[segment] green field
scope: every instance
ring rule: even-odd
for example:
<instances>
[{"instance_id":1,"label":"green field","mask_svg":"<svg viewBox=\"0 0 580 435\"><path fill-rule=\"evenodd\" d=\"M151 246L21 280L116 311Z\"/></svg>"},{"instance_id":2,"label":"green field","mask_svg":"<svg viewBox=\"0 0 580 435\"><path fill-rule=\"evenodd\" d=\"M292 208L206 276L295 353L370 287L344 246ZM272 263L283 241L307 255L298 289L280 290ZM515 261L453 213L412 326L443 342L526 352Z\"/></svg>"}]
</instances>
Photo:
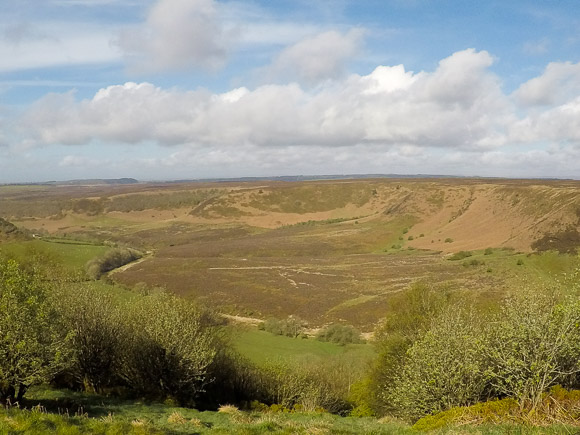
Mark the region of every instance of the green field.
<instances>
[{"instance_id":1,"label":"green field","mask_svg":"<svg viewBox=\"0 0 580 435\"><path fill-rule=\"evenodd\" d=\"M22 259L36 255L44 256L72 270L82 270L86 263L90 260L103 254L111 248L107 246L66 239L57 239L53 238L48 240L36 240L16 242L12 242L0 244L0 252L17 258Z\"/></svg>"},{"instance_id":2,"label":"green field","mask_svg":"<svg viewBox=\"0 0 580 435\"><path fill-rule=\"evenodd\" d=\"M375 355L374 347L369 344L350 344L345 346L319 341L313 338L293 338L274 335L270 333L250 328L238 328L233 334L233 343L238 352L258 365L279 359L294 362L318 362L330 358L341 358L359 365L364 365L372 360Z\"/></svg>"}]
</instances>

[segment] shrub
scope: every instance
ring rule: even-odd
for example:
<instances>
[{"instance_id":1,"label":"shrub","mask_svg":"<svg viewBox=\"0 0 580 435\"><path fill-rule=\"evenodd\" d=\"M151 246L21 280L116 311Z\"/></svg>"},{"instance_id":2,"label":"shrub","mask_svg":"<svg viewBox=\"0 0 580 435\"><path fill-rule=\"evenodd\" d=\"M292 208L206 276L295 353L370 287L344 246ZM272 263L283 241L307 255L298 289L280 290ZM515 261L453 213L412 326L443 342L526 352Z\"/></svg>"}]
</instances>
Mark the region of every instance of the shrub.
<instances>
[{"instance_id":1,"label":"shrub","mask_svg":"<svg viewBox=\"0 0 580 435\"><path fill-rule=\"evenodd\" d=\"M489 255L493 254L493 249L491 248L486 248L484 252L484 255Z\"/></svg>"},{"instance_id":2,"label":"shrub","mask_svg":"<svg viewBox=\"0 0 580 435\"><path fill-rule=\"evenodd\" d=\"M265 321L263 326L264 330L271 333L275 335L280 335L287 336L293 338L299 337L303 332L306 326L306 322L296 316L291 315L287 318L282 320L274 318L270 318Z\"/></svg>"},{"instance_id":3,"label":"shrub","mask_svg":"<svg viewBox=\"0 0 580 435\"><path fill-rule=\"evenodd\" d=\"M48 381L68 362L66 330L61 327L59 315L50 301L47 287L36 274L22 269L15 261L0 259L0 400L4 403L8 400L21 400L30 386Z\"/></svg>"},{"instance_id":4,"label":"shrub","mask_svg":"<svg viewBox=\"0 0 580 435\"><path fill-rule=\"evenodd\" d=\"M488 363L487 376L496 395L514 397L522 405L528 401L534 406L538 403L546 390L556 384L566 385L574 381L574 375L580 372L578 361L580 357L580 301L569 300L558 304L551 295L527 291L506 300L501 311L492 322L488 332Z\"/></svg>"},{"instance_id":5,"label":"shrub","mask_svg":"<svg viewBox=\"0 0 580 435\"><path fill-rule=\"evenodd\" d=\"M329 412L347 414L352 407L348 400L349 389L354 375L351 365L341 359L332 359L328 361L316 363L291 363L281 360L268 362L260 371L260 379L262 390L265 394L263 402L270 403L279 410L298 410L308 412L315 412L323 409Z\"/></svg>"},{"instance_id":6,"label":"shrub","mask_svg":"<svg viewBox=\"0 0 580 435\"><path fill-rule=\"evenodd\" d=\"M447 238L443 241L446 243L452 243L454 240L451 238Z\"/></svg>"},{"instance_id":7,"label":"shrub","mask_svg":"<svg viewBox=\"0 0 580 435\"><path fill-rule=\"evenodd\" d=\"M123 332L121 316L110 294L106 294L89 286L78 286L71 290L59 292L57 300L60 312L63 317L63 325L73 334L70 343L71 363L59 377L61 382L73 384L65 386L74 387L82 386L86 391L103 392L104 388L116 385L119 380L117 374L119 354L122 350L121 336Z\"/></svg>"},{"instance_id":8,"label":"shrub","mask_svg":"<svg viewBox=\"0 0 580 435\"><path fill-rule=\"evenodd\" d=\"M412 419L454 407L473 404L482 399L486 385L486 378L484 374L484 361L485 351L480 330L466 311L453 307L438 317L426 335L411 346L407 353L407 359L392 390L387 392L387 397L396 407L399 414Z\"/></svg>"},{"instance_id":9,"label":"shrub","mask_svg":"<svg viewBox=\"0 0 580 435\"><path fill-rule=\"evenodd\" d=\"M124 307L128 314L124 325L126 329L120 363L120 374L127 384L136 392L154 396L175 398L180 404L193 405L209 380L208 374L221 344L217 338L212 319L201 309L190 302L165 293L160 293L144 297Z\"/></svg>"},{"instance_id":10,"label":"shrub","mask_svg":"<svg viewBox=\"0 0 580 435\"><path fill-rule=\"evenodd\" d=\"M439 315L449 303L452 294L446 288L430 286L422 282L417 282L405 291L395 295L390 299L391 311L375 332L375 340L379 355L371 372L370 392L368 401L377 415L395 411L395 405L391 400L389 392L393 387L406 360L409 347L427 331L433 319Z\"/></svg>"},{"instance_id":11,"label":"shrub","mask_svg":"<svg viewBox=\"0 0 580 435\"><path fill-rule=\"evenodd\" d=\"M128 248L114 248L107 252L103 256L90 260L85 267L88 274L92 279L99 279L103 274L136 260L142 257L142 253L136 250Z\"/></svg>"},{"instance_id":12,"label":"shrub","mask_svg":"<svg viewBox=\"0 0 580 435\"><path fill-rule=\"evenodd\" d=\"M470 257L473 255L472 252L468 251L460 251L456 253L449 257L449 260L453 261L460 260Z\"/></svg>"},{"instance_id":13,"label":"shrub","mask_svg":"<svg viewBox=\"0 0 580 435\"><path fill-rule=\"evenodd\" d=\"M342 345L357 343L363 343L360 332L357 329L350 325L333 324L322 329L317 333L316 338L320 341L330 342Z\"/></svg>"}]
</instances>

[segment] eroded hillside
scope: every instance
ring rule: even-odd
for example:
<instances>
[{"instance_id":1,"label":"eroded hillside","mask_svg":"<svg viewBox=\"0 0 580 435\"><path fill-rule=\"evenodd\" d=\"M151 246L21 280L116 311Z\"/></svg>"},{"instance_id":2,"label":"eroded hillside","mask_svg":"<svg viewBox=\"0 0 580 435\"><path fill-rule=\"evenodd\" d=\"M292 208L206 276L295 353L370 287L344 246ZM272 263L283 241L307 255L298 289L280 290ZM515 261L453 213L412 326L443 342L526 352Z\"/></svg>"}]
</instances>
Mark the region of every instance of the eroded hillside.
<instances>
[{"instance_id":1,"label":"eroded hillside","mask_svg":"<svg viewBox=\"0 0 580 435\"><path fill-rule=\"evenodd\" d=\"M114 279L130 287L147 288L163 287L184 296L200 298L228 313L257 317L299 315L317 326L332 321L345 321L370 331L389 308L391 296L420 281L470 290L482 298L504 291L525 269L516 267L533 250L555 249L573 254L580 243L578 228L580 201L578 182L544 181L441 179L375 179L296 182L152 184L117 186L37 186L0 188L2 216L41 240L49 236L134 247L151 252L145 260L114 273ZM468 260L454 261L450 254L470 250Z\"/></svg>"}]
</instances>

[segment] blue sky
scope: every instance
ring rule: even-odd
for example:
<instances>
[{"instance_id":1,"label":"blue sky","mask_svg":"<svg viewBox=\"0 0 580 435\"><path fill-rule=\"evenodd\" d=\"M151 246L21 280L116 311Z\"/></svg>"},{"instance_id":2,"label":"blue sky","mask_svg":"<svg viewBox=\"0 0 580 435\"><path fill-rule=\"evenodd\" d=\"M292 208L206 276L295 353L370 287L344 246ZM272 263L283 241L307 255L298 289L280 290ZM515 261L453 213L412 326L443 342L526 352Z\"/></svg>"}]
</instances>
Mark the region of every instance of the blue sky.
<instances>
[{"instance_id":1,"label":"blue sky","mask_svg":"<svg viewBox=\"0 0 580 435\"><path fill-rule=\"evenodd\" d=\"M580 17L580 2L572 0L551 1L391 0L287 0L265 1L169 0L0 0L0 182L24 182L86 178L134 177L144 181L189 178L356 173L432 174L519 177L580 177Z\"/></svg>"}]
</instances>

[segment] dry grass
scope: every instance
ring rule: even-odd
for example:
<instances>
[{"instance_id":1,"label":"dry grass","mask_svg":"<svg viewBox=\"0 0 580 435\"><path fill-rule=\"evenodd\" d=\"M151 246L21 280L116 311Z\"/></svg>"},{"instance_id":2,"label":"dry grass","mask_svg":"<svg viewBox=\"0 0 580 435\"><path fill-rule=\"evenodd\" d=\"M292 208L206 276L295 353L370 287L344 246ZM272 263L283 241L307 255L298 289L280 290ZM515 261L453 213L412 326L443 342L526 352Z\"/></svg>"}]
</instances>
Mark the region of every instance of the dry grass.
<instances>
[{"instance_id":1,"label":"dry grass","mask_svg":"<svg viewBox=\"0 0 580 435\"><path fill-rule=\"evenodd\" d=\"M173 411L169 416L167 420L168 422L169 423L182 425L187 423L188 419L183 416L180 412L176 411Z\"/></svg>"}]
</instances>

